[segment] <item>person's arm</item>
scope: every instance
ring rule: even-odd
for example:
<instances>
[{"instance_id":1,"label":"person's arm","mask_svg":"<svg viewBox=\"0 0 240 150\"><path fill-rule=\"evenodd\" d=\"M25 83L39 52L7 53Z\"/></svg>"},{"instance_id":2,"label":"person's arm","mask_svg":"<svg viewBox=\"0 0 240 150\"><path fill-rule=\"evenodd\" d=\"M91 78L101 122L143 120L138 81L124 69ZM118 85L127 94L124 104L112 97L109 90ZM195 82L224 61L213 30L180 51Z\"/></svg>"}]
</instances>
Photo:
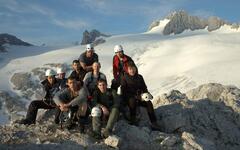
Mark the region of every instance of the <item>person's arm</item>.
<instances>
[{"instance_id":1,"label":"person's arm","mask_svg":"<svg viewBox=\"0 0 240 150\"><path fill-rule=\"evenodd\" d=\"M142 76L143 75L139 75L140 79L141 87L143 93L148 92L148 90L144 80Z\"/></svg>"},{"instance_id":2,"label":"person's arm","mask_svg":"<svg viewBox=\"0 0 240 150\"><path fill-rule=\"evenodd\" d=\"M70 102L69 101L68 106L74 106L79 105L85 102L87 102L88 91L86 87L84 85L79 91L79 95Z\"/></svg>"},{"instance_id":3,"label":"person's arm","mask_svg":"<svg viewBox=\"0 0 240 150\"><path fill-rule=\"evenodd\" d=\"M114 102L113 107L118 108L120 107L121 99L121 97L117 94L115 90L112 90L113 102Z\"/></svg>"},{"instance_id":4,"label":"person's arm","mask_svg":"<svg viewBox=\"0 0 240 150\"><path fill-rule=\"evenodd\" d=\"M118 56L115 55L113 58L113 73L114 79L117 79L118 73L118 67L115 61L117 61L115 59L117 58L114 58Z\"/></svg>"},{"instance_id":5,"label":"person's arm","mask_svg":"<svg viewBox=\"0 0 240 150\"><path fill-rule=\"evenodd\" d=\"M127 83L125 78L125 74L121 79L120 84L121 82L120 86L121 84L121 92L124 97L127 95Z\"/></svg>"},{"instance_id":6,"label":"person's arm","mask_svg":"<svg viewBox=\"0 0 240 150\"><path fill-rule=\"evenodd\" d=\"M92 64L91 66L87 66L84 62L80 61L80 66L81 64L82 68L88 72L94 70L92 68Z\"/></svg>"},{"instance_id":7,"label":"person's arm","mask_svg":"<svg viewBox=\"0 0 240 150\"><path fill-rule=\"evenodd\" d=\"M61 90L57 92L53 98L53 100L57 106L61 105L62 104L68 100L69 99L68 94L69 96L69 93L67 89L63 89L65 90Z\"/></svg>"}]
</instances>

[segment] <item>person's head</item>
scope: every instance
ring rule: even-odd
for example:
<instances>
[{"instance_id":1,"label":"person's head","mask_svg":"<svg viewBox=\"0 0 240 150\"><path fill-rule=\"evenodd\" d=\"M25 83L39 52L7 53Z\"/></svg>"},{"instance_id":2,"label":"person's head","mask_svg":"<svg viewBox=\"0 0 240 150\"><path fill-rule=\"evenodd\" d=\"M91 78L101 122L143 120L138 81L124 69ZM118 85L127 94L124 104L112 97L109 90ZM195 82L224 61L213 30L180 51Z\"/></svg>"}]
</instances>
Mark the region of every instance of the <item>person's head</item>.
<instances>
[{"instance_id":1,"label":"person's head","mask_svg":"<svg viewBox=\"0 0 240 150\"><path fill-rule=\"evenodd\" d=\"M128 73L130 76L134 76L137 72L137 69L134 63L128 63Z\"/></svg>"},{"instance_id":2,"label":"person's head","mask_svg":"<svg viewBox=\"0 0 240 150\"><path fill-rule=\"evenodd\" d=\"M86 56L88 57L92 57L94 52L94 48L92 44L87 44L86 47Z\"/></svg>"},{"instance_id":3,"label":"person's head","mask_svg":"<svg viewBox=\"0 0 240 150\"><path fill-rule=\"evenodd\" d=\"M73 60L72 65L73 70L78 71L80 70L80 62L77 60Z\"/></svg>"},{"instance_id":4,"label":"person's head","mask_svg":"<svg viewBox=\"0 0 240 150\"><path fill-rule=\"evenodd\" d=\"M99 90L103 93L105 93L107 90L107 81L103 79L99 79L97 83L97 86Z\"/></svg>"},{"instance_id":5,"label":"person's head","mask_svg":"<svg viewBox=\"0 0 240 150\"><path fill-rule=\"evenodd\" d=\"M115 45L114 50L115 54L120 58L122 58L124 55L123 47L120 45Z\"/></svg>"},{"instance_id":6,"label":"person's head","mask_svg":"<svg viewBox=\"0 0 240 150\"><path fill-rule=\"evenodd\" d=\"M45 73L45 77L46 76L48 81L51 85L54 84L55 80L56 71L55 73L55 71L51 69L47 69Z\"/></svg>"},{"instance_id":7,"label":"person's head","mask_svg":"<svg viewBox=\"0 0 240 150\"><path fill-rule=\"evenodd\" d=\"M72 77L68 77L67 84L68 86L72 91L76 91L77 89L77 83L76 79Z\"/></svg>"},{"instance_id":8,"label":"person's head","mask_svg":"<svg viewBox=\"0 0 240 150\"><path fill-rule=\"evenodd\" d=\"M101 68L101 64L98 62L94 62L92 66L93 70L93 71L98 72L99 72L100 68Z\"/></svg>"},{"instance_id":9,"label":"person's head","mask_svg":"<svg viewBox=\"0 0 240 150\"><path fill-rule=\"evenodd\" d=\"M66 73L65 69L61 67L62 68L57 68L57 74L59 79L64 79L66 74Z\"/></svg>"}]
</instances>

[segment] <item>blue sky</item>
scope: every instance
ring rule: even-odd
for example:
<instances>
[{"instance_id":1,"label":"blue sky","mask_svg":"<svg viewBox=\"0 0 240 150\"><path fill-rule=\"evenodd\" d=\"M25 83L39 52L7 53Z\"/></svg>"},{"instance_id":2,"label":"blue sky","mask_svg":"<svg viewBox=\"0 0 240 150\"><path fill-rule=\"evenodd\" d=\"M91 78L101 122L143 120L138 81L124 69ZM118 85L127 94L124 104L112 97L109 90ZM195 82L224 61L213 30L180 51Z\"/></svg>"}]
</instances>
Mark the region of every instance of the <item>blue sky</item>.
<instances>
[{"instance_id":1,"label":"blue sky","mask_svg":"<svg viewBox=\"0 0 240 150\"><path fill-rule=\"evenodd\" d=\"M152 21L163 18L172 11L179 10L186 10L189 14L203 17L214 16L218 16L230 22L240 22L240 15L239 11L240 1L238 0L180 0L0 0L0 33L9 33L15 35L23 40L40 46L43 43L50 45L68 44L76 41L80 41L82 37L82 32L87 29L88 30L96 29L104 33L111 34L124 34L145 32Z\"/></svg>"}]
</instances>

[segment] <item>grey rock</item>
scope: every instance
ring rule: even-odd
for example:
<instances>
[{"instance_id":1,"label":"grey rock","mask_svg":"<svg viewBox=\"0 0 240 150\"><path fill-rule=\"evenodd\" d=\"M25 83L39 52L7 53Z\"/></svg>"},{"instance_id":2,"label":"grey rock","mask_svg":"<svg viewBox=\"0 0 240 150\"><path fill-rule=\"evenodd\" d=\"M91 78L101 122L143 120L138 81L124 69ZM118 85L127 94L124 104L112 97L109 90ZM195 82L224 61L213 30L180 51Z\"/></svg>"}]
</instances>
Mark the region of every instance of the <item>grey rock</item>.
<instances>
[{"instance_id":1,"label":"grey rock","mask_svg":"<svg viewBox=\"0 0 240 150\"><path fill-rule=\"evenodd\" d=\"M159 26L160 22L161 21L153 21L149 27L148 30L149 31L153 28L157 26Z\"/></svg>"},{"instance_id":2,"label":"grey rock","mask_svg":"<svg viewBox=\"0 0 240 150\"><path fill-rule=\"evenodd\" d=\"M5 44L14 45L28 46L32 46L32 44L30 44L21 40L14 36L9 34L3 33L4 34L0 34L0 52L6 52L6 50L4 46Z\"/></svg>"},{"instance_id":3,"label":"grey rock","mask_svg":"<svg viewBox=\"0 0 240 150\"><path fill-rule=\"evenodd\" d=\"M203 20L198 17L194 16L190 16L184 11L174 12L170 17L168 17L170 20L166 26L164 28L163 33L164 35L168 35L173 33L175 34L179 34L183 32L185 30L189 29L193 31L193 30L200 29L204 29L207 25L206 21Z\"/></svg>"},{"instance_id":4,"label":"grey rock","mask_svg":"<svg viewBox=\"0 0 240 150\"><path fill-rule=\"evenodd\" d=\"M0 91L0 102L3 103L4 103L4 107L7 111L7 112L11 114L12 113L16 113L21 111L25 111L26 110L25 105L25 103L21 101L20 102L20 97L16 96L13 96L9 94L10 93L4 91Z\"/></svg>"},{"instance_id":5,"label":"grey rock","mask_svg":"<svg viewBox=\"0 0 240 150\"><path fill-rule=\"evenodd\" d=\"M209 17L208 20L208 31L213 31L218 29L223 25L226 23L218 17L211 16L213 17Z\"/></svg>"},{"instance_id":6,"label":"grey rock","mask_svg":"<svg viewBox=\"0 0 240 150\"><path fill-rule=\"evenodd\" d=\"M115 135L111 135L113 136L110 136L104 140L104 143L109 146L116 148L118 148L120 146L121 142L121 138Z\"/></svg>"},{"instance_id":7,"label":"grey rock","mask_svg":"<svg viewBox=\"0 0 240 150\"><path fill-rule=\"evenodd\" d=\"M236 23L233 23L231 27L233 29L239 29L240 25Z\"/></svg>"},{"instance_id":8,"label":"grey rock","mask_svg":"<svg viewBox=\"0 0 240 150\"><path fill-rule=\"evenodd\" d=\"M218 29L225 24L232 25L232 24L225 21L217 17L212 16L207 19L199 18L201 17L193 16L189 15L186 11L182 10L171 13L166 18L170 20L166 25L164 28L163 33L165 35L175 34L179 34L186 30L190 30L192 31L200 29L203 29L207 27L208 31L213 31ZM149 27L148 31L152 29L154 27L159 25L159 21L153 21ZM238 28L237 24L233 26L236 28Z\"/></svg>"},{"instance_id":9,"label":"grey rock","mask_svg":"<svg viewBox=\"0 0 240 150\"><path fill-rule=\"evenodd\" d=\"M102 33L97 30L93 29L95 30L93 30L89 32L86 30L83 32L83 38L81 44L82 45L93 43L94 43L94 45L100 44L105 42L105 40L103 39L96 39L101 36L104 37L110 37L110 35L107 35Z\"/></svg>"}]
</instances>

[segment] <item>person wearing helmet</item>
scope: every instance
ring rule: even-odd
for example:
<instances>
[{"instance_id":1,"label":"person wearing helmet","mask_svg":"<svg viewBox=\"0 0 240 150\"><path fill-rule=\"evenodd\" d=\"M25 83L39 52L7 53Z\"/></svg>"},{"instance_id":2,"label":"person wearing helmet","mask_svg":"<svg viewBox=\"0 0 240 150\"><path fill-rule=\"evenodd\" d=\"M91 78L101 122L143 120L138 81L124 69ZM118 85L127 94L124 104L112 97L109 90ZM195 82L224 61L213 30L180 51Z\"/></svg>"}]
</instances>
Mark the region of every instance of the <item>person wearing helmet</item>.
<instances>
[{"instance_id":1,"label":"person wearing helmet","mask_svg":"<svg viewBox=\"0 0 240 150\"><path fill-rule=\"evenodd\" d=\"M124 75L121 81L121 88L123 99L128 101L125 101L125 104L126 102L128 106L130 111L130 124L137 125L136 114L136 112L138 105L146 108L151 122L151 126L153 130L161 130L160 126L157 123L157 119L154 111L152 102L150 101L152 98L152 97L149 92L148 91L147 87L143 78L142 75L138 74L137 69L135 65L130 63L129 65L128 63L128 72L126 73L124 73ZM149 94L145 94L148 93L149 93Z\"/></svg>"},{"instance_id":2,"label":"person wearing helmet","mask_svg":"<svg viewBox=\"0 0 240 150\"><path fill-rule=\"evenodd\" d=\"M78 60L79 60L81 67L87 72L92 71L92 65L94 62L98 62L98 55L94 52L94 48L92 44L87 44L86 47L86 51L80 55Z\"/></svg>"},{"instance_id":3,"label":"person wearing helmet","mask_svg":"<svg viewBox=\"0 0 240 150\"><path fill-rule=\"evenodd\" d=\"M115 56L114 54L113 61L113 74L114 80L113 78L111 88L117 90L117 89L120 85L121 77L123 76L124 72L128 72L127 66L128 68L128 63L130 62L134 64L135 64L131 57L130 57L125 54L124 53L123 47L120 45L116 45L114 48Z\"/></svg>"},{"instance_id":4,"label":"person wearing helmet","mask_svg":"<svg viewBox=\"0 0 240 150\"><path fill-rule=\"evenodd\" d=\"M107 122L107 124L105 128L104 127L103 136L105 138L107 138L111 132L115 123L117 120L119 113L120 99L119 95L117 95L116 91L109 88L107 88L107 84L106 80L102 79L100 79L99 81L98 79L97 87L98 87L96 91L94 91L93 98L93 106L94 106L92 110L92 118L93 136L96 138L101 138L101 127L102 123L101 120Z\"/></svg>"},{"instance_id":5,"label":"person wearing helmet","mask_svg":"<svg viewBox=\"0 0 240 150\"><path fill-rule=\"evenodd\" d=\"M50 69L47 69L45 73L46 79L43 81L41 83L46 94L45 95L43 99L44 100L35 100L31 102L28 108L26 118L21 120L17 121L17 123L30 125L31 124L35 124L36 120L36 116L37 116L38 109L54 109L56 106L53 100L54 95L59 91L59 87L60 83L57 81L55 77L56 73L54 70Z\"/></svg>"},{"instance_id":6,"label":"person wearing helmet","mask_svg":"<svg viewBox=\"0 0 240 150\"><path fill-rule=\"evenodd\" d=\"M57 68L57 79L60 83L60 89L66 88L67 86L67 79L65 77L66 73L65 69L61 67L62 68Z\"/></svg>"},{"instance_id":7,"label":"person wearing helmet","mask_svg":"<svg viewBox=\"0 0 240 150\"><path fill-rule=\"evenodd\" d=\"M101 64L98 62L94 62L92 66L93 70L93 71L87 73L85 76L83 82L84 80L84 83L88 89L90 95L92 96L93 92L97 89L97 81L100 79L107 80L105 74L104 75L101 71L100 73Z\"/></svg>"},{"instance_id":8,"label":"person wearing helmet","mask_svg":"<svg viewBox=\"0 0 240 150\"><path fill-rule=\"evenodd\" d=\"M72 111L76 111L74 113L79 124L80 128L80 132L84 132L84 125L83 123L86 119L87 101L88 92L86 87L84 85L80 87L80 90L78 87L76 79L71 77L68 77L67 82L68 88L66 88L60 91L55 95L53 99L56 104L60 110L64 112L69 110L70 108ZM68 129L70 129L73 127L75 118L71 118L68 123L67 126Z\"/></svg>"}]
</instances>

